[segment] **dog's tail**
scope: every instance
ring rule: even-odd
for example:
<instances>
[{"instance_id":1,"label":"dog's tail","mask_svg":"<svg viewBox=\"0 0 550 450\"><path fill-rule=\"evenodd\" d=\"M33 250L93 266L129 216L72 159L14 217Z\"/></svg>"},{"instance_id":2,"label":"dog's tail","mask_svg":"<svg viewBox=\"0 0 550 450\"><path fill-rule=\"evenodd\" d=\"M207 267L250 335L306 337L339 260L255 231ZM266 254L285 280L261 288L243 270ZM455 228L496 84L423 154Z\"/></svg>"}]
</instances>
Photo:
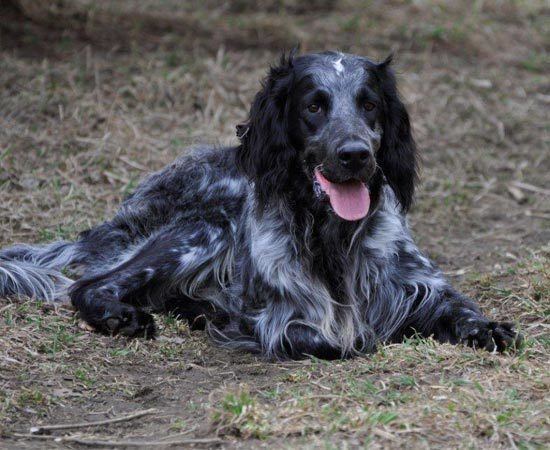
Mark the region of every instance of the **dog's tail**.
<instances>
[{"instance_id":1,"label":"dog's tail","mask_svg":"<svg viewBox=\"0 0 550 450\"><path fill-rule=\"evenodd\" d=\"M83 258L78 249L78 242L60 241L45 245L34 245L19 244L0 251L0 297L12 296L33 298L48 301L58 301L66 299L67 290L73 281L62 271L75 265Z\"/></svg>"}]
</instances>

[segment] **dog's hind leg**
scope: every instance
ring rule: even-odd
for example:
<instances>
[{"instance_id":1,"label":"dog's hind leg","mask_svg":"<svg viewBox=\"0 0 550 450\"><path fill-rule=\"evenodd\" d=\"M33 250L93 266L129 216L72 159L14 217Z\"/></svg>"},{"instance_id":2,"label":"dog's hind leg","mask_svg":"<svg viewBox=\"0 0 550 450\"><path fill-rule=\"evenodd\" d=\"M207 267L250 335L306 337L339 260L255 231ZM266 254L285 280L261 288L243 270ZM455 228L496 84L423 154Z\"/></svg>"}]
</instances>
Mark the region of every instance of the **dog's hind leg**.
<instances>
[{"instance_id":1,"label":"dog's hind leg","mask_svg":"<svg viewBox=\"0 0 550 450\"><path fill-rule=\"evenodd\" d=\"M79 313L81 318L100 332L111 334L119 333L131 336L137 335L152 337L155 332L154 322L152 316L128 302L132 295L137 295L139 290L145 286L149 279L147 268L143 267L143 261L138 255L119 267L91 278L82 278L73 285L70 291L71 301Z\"/></svg>"},{"instance_id":2,"label":"dog's hind leg","mask_svg":"<svg viewBox=\"0 0 550 450\"><path fill-rule=\"evenodd\" d=\"M200 225L193 227L189 226L160 230L141 244L122 261L108 271L78 280L70 290L70 296L73 304L84 320L98 331L109 334L123 334L129 336L139 336L152 337L155 332L154 320L151 315L139 308L144 307L152 307L158 310L166 309L164 303L169 299L173 301L174 292L196 282L206 282L212 280L205 273L208 267L217 267L212 261L228 250L228 243L221 229L213 230Z\"/></svg>"}]
</instances>

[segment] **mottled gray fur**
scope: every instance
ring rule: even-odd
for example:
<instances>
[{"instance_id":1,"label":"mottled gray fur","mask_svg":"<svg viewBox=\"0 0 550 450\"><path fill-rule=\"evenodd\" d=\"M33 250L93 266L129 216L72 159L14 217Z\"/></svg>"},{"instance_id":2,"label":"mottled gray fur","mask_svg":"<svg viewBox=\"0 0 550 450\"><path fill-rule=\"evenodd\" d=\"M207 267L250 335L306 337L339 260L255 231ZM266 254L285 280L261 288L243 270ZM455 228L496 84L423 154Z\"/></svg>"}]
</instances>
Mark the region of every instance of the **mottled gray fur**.
<instances>
[{"instance_id":1,"label":"mottled gray fur","mask_svg":"<svg viewBox=\"0 0 550 450\"><path fill-rule=\"evenodd\" d=\"M252 107L250 130L246 129L241 146L232 148L197 148L145 179L123 204L113 219L81 234L75 242L61 242L40 246L19 245L0 252L0 296L16 295L51 301L63 300L69 290L72 302L85 320L102 332L150 335L155 332L152 317L143 311L170 311L188 319L193 324L204 315L210 335L222 345L261 352L268 357L299 357L310 354L322 357L344 357L372 351L379 342L397 341L414 331L446 341L475 340L483 327L490 331L482 344L499 333L510 341L511 328L483 318L474 303L452 290L438 269L417 248L408 229L405 210L412 198L415 173L414 147L404 106L398 101L393 78L385 72L389 60L377 66L363 58L335 53L306 56L273 71ZM346 137L358 135L376 158L367 179L373 200L371 212L362 220L348 223L336 216L324 200L314 193L310 166L296 175L295 166L277 167L283 164L301 164L289 143L269 143L281 133L260 130L277 122L270 115L277 115L270 90L287 92L275 83L289 83L291 70L310 76L325 89L337 93L325 131L307 139L305 152L325 158L312 164L337 169L336 146ZM389 80L380 86L388 91L386 115L399 115L396 126L384 115L365 121L354 96L376 70ZM64 274L68 268L80 277L75 283ZM265 161L272 161L273 174L265 173ZM403 127L398 133L390 127Z\"/></svg>"}]
</instances>

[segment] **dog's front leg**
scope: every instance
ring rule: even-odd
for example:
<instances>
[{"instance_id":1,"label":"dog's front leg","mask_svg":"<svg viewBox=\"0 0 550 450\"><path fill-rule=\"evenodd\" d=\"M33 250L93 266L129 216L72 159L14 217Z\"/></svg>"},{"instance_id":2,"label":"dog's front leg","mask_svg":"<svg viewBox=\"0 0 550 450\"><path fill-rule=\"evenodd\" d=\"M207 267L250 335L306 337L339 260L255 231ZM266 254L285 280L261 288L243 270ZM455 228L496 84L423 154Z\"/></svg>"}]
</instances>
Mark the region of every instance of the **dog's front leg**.
<instances>
[{"instance_id":1,"label":"dog's front leg","mask_svg":"<svg viewBox=\"0 0 550 450\"><path fill-rule=\"evenodd\" d=\"M313 356L322 359L337 359L345 357L337 340L330 332L327 337L323 335L323 328L321 322L312 317L312 311L305 310L301 312L297 306L299 299L289 297L284 297L280 291L257 279L250 296L245 296L245 303L256 306L255 311L248 311L247 315L254 317L253 332L260 345L263 353L270 358L279 359L301 359ZM259 303L257 299L262 299Z\"/></svg>"},{"instance_id":2,"label":"dog's front leg","mask_svg":"<svg viewBox=\"0 0 550 450\"><path fill-rule=\"evenodd\" d=\"M518 346L522 339L521 335L515 331L513 322L501 322L490 320L481 313L478 307L473 301L449 288L443 290L437 303L432 313L435 320L429 328L422 334L432 335L441 342L462 343L475 348L483 348L489 351L503 351L509 348L514 348Z\"/></svg>"},{"instance_id":3,"label":"dog's front leg","mask_svg":"<svg viewBox=\"0 0 550 450\"><path fill-rule=\"evenodd\" d=\"M311 328L300 324L291 324L286 329L282 343L282 349L285 355L293 359L301 359L312 356L317 358L331 360L343 358L341 349L331 346L318 332Z\"/></svg>"}]
</instances>

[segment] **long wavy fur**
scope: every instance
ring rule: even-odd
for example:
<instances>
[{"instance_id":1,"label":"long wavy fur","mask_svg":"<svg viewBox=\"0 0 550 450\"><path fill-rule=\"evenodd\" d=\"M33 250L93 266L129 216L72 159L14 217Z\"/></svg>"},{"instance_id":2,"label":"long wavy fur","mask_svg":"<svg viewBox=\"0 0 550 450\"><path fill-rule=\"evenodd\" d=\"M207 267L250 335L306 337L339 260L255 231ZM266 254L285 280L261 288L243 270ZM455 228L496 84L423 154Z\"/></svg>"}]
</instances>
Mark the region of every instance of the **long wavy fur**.
<instances>
[{"instance_id":1,"label":"long wavy fur","mask_svg":"<svg viewBox=\"0 0 550 450\"><path fill-rule=\"evenodd\" d=\"M21 245L0 251L0 296L27 296L56 302L68 295L81 316L100 332L152 337L156 331L150 311L170 312L187 319L193 327L200 323L220 345L259 352L271 358L298 358L310 355L327 358L338 358L373 351L379 342L397 341L413 331L436 336L439 340L458 342L467 330L480 330L478 322L485 320L474 303L452 290L435 265L419 252L410 234L405 214L413 202L417 171L417 154L407 110L399 97L389 58L378 64L364 58L347 55L348 63L368 72L377 85L382 107L382 139L376 154L376 171L371 182L372 210L364 220L346 223L313 201L313 186L303 170L303 156L295 141L300 132L291 116L296 100L296 84L305 73L327 79L326 70L341 69L342 54L329 52L321 54L283 57L278 65L271 68L252 104L247 122L239 127L240 146L225 148L199 147L143 181L111 220L82 233L75 242L61 242L40 246ZM65 275L65 269L78 266L82 276L75 282Z\"/></svg>"}]
</instances>

